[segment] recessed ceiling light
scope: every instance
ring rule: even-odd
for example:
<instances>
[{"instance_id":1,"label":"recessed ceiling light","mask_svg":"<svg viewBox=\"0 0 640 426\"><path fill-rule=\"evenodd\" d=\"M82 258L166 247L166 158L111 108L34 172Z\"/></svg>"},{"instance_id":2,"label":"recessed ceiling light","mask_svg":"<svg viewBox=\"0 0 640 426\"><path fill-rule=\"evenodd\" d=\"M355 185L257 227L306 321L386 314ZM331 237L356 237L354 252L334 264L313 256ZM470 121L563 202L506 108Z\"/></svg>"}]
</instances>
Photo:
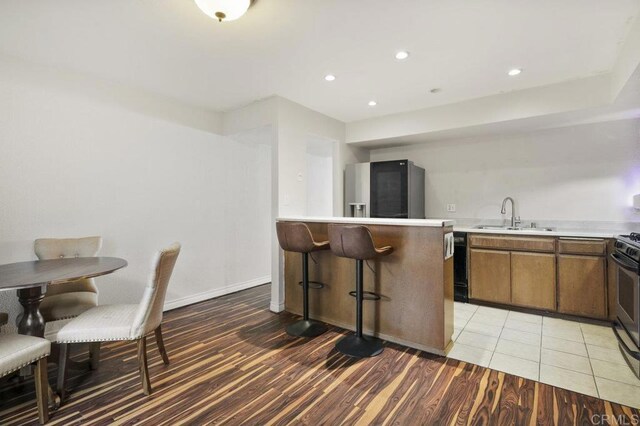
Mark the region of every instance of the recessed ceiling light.
<instances>
[{"instance_id":1,"label":"recessed ceiling light","mask_svg":"<svg viewBox=\"0 0 640 426\"><path fill-rule=\"evenodd\" d=\"M443 89L438 88L434 88L430 90L430 93L434 94L438 93Z\"/></svg>"},{"instance_id":2,"label":"recessed ceiling light","mask_svg":"<svg viewBox=\"0 0 640 426\"><path fill-rule=\"evenodd\" d=\"M373 100L372 100L368 102L368 104L371 108L372 107L377 105L377 102Z\"/></svg>"},{"instance_id":3,"label":"recessed ceiling light","mask_svg":"<svg viewBox=\"0 0 640 426\"><path fill-rule=\"evenodd\" d=\"M329 74L328 74L323 78L327 81L334 81L336 79L335 75Z\"/></svg>"},{"instance_id":4,"label":"recessed ceiling light","mask_svg":"<svg viewBox=\"0 0 640 426\"><path fill-rule=\"evenodd\" d=\"M409 52L405 51L400 51L395 54L395 58L399 60L404 60L408 58L409 56Z\"/></svg>"},{"instance_id":5,"label":"recessed ceiling light","mask_svg":"<svg viewBox=\"0 0 640 426\"><path fill-rule=\"evenodd\" d=\"M509 76L514 76L519 75L522 71L522 70L518 68L515 68L508 71L508 73Z\"/></svg>"}]
</instances>

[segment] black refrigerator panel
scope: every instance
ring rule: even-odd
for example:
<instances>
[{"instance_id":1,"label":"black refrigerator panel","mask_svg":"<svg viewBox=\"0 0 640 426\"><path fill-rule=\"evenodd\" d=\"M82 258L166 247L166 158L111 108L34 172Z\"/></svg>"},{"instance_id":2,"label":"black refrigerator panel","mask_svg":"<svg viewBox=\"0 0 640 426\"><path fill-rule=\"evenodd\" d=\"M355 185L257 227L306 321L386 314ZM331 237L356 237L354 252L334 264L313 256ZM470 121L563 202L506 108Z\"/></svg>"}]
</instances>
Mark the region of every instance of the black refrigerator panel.
<instances>
[{"instance_id":1,"label":"black refrigerator panel","mask_svg":"<svg viewBox=\"0 0 640 426\"><path fill-rule=\"evenodd\" d=\"M393 161L375 162L371 163L370 189L371 193L371 217L376 218L409 218L409 204L408 200L409 184L409 160Z\"/></svg>"}]
</instances>

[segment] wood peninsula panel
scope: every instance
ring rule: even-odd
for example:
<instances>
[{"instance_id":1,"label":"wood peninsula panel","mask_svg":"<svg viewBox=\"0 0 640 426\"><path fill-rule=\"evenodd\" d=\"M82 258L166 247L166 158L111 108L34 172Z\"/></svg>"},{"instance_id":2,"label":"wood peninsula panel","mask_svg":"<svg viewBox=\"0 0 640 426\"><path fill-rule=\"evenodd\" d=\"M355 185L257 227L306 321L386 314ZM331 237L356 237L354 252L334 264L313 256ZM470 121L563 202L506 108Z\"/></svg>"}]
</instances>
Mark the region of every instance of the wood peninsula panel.
<instances>
[{"instance_id":1,"label":"wood peninsula panel","mask_svg":"<svg viewBox=\"0 0 640 426\"><path fill-rule=\"evenodd\" d=\"M594 318L603 319L607 317L606 262L604 257L567 255L558 255L558 312Z\"/></svg>"},{"instance_id":2,"label":"wood peninsula panel","mask_svg":"<svg viewBox=\"0 0 640 426\"><path fill-rule=\"evenodd\" d=\"M562 254L579 254L605 256L607 249L605 239L592 239L570 238L559 238L558 243L558 252Z\"/></svg>"},{"instance_id":3,"label":"wood peninsula panel","mask_svg":"<svg viewBox=\"0 0 640 426\"><path fill-rule=\"evenodd\" d=\"M391 245L395 249L392 254L368 263L375 273L365 264L364 271L364 290L379 293L383 298L378 301L364 301L364 332L390 341L443 355L450 342L453 331L453 258L444 260L444 234L452 231L452 227L400 226L366 224L378 246ZM353 331L355 325L355 299L347 294L355 288L355 260L335 256L329 251L311 253L314 259L309 261L309 280L324 283L324 288L310 290L310 317ZM301 279L301 263L300 254L285 252L285 310L297 314L302 314L302 288L297 284ZM327 223L306 222L317 240L327 239Z\"/></svg>"},{"instance_id":4,"label":"wood peninsula panel","mask_svg":"<svg viewBox=\"0 0 640 426\"><path fill-rule=\"evenodd\" d=\"M511 255L511 303L519 306L528 307L550 311L556 311L556 259L555 254L514 252Z\"/></svg>"},{"instance_id":5,"label":"wood peninsula panel","mask_svg":"<svg viewBox=\"0 0 640 426\"><path fill-rule=\"evenodd\" d=\"M491 302L509 304L511 300L511 253L507 251L497 251L491 250L471 249L469 263L469 289L471 298Z\"/></svg>"},{"instance_id":6,"label":"wood peninsula panel","mask_svg":"<svg viewBox=\"0 0 640 426\"><path fill-rule=\"evenodd\" d=\"M502 250L535 251L536 252L555 252L555 238L541 237L524 237L502 236L491 236L475 234L470 236L469 240L471 248L480 248Z\"/></svg>"}]
</instances>

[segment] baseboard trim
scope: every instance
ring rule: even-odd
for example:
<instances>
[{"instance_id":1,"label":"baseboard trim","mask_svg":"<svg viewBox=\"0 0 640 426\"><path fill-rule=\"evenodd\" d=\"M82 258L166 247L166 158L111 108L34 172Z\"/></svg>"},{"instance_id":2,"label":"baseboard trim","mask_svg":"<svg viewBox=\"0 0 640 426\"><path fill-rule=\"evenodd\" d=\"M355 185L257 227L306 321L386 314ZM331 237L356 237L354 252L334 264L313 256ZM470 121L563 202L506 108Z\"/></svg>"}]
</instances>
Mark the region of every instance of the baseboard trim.
<instances>
[{"instance_id":1,"label":"baseboard trim","mask_svg":"<svg viewBox=\"0 0 640 426\"><path fill-rule=\"evenodd\" d=\"M164 312L178 308L221 296L261 285L269 283L271 280L271 276L265 276L244 282L233 284L222 288L218 288L205 292L185 297L171 301L165 302L164 307Z\"/></svg>"}]
</instances>

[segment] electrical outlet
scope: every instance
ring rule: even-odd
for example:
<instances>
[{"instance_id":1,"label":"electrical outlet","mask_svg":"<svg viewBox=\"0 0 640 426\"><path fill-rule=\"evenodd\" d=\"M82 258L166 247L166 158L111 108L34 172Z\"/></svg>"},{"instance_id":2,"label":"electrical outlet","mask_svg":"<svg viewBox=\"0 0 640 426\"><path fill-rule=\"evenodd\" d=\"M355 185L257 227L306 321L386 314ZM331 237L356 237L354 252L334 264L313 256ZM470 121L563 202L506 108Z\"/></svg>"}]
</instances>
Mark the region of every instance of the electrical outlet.
<instances>
[{"instance_id":1,"label":"electrical outlet","mask_svg":"<svg viewBox=\"0 0 640 426\"><path fill-rule=\"evenodd\" d=\"M456 204L447 204L447 211L452 213L456 212Z\"/></svg>"}]
</instances>

